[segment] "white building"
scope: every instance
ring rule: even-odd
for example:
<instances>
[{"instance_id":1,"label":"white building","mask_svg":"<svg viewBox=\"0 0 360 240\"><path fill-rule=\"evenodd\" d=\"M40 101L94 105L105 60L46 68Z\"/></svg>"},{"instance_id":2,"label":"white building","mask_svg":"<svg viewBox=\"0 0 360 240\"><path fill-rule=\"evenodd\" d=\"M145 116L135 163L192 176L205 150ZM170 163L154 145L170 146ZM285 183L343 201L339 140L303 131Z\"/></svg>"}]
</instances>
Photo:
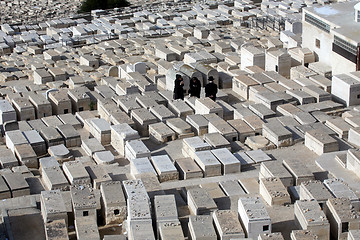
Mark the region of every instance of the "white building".
<instances>
[{"instance_id":1,"label":"white building","mask_svg":"<svg viewBox=\"0 0 360 240\"><path fill-rule=\"evenodd\" d=\"M354 73L346 74L339 74L332 77L332 85L331 92L333 96L334 99L348 106L356 105L360 104L360 78L357 77L360 76L360 72L352 72Z\"/></svg>"},{"instance_id":2,"label":"white building","mask_svg":"<svg viewBox=\"0 0 360 240\"><path fill-rule=\"evenodd\" d=\"M238 210L241 221L248 239L249 238L257 239L259 234L267 233L271 233L271 219L268 213L262 200L258 197L240 197L238 203Z\"/></svg>"},{"instance_id":3,"label":"white building","mask_svg":"<svg viewBox=\"0 0 360 240\"><path fill-rule=\"evenodd\" d=\"M354 1L332 4L333 5L317 6L303 9L303 19L302 46L314 51L317 60L331 66L333 75L338 74L351 72L359 70L360 67L360 63L358 55L360 43L360 18L358 19L360 12L360 3Z\"/></svg>"}]
</instances>

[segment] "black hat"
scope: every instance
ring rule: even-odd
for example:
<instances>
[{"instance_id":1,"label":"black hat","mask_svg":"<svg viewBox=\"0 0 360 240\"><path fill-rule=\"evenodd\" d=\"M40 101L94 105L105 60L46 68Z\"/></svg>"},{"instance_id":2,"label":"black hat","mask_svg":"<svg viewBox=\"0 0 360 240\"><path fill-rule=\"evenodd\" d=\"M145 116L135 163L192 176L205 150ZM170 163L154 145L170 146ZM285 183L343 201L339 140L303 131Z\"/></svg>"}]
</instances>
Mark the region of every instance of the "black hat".
<instances>
[{"instance_id":1,"label":"black hat","mask_svg":"<svg viewBox=\"0 0 360 240\"><path fill-rule=\"evenodd\" d=\"M212 77L211 75L208 79L209 83L210 82L214 81L213 75Z\"/></svg>"},{"instance_id":2,"label":"black hat","mask_svg":"<svg viewBox=\"0 0 360 240\"><path fill-rule=\"evenodd\" d=\"M176 74L176 79L181 78L181 75L180 74Z\"/></svg>"}]
</instances>

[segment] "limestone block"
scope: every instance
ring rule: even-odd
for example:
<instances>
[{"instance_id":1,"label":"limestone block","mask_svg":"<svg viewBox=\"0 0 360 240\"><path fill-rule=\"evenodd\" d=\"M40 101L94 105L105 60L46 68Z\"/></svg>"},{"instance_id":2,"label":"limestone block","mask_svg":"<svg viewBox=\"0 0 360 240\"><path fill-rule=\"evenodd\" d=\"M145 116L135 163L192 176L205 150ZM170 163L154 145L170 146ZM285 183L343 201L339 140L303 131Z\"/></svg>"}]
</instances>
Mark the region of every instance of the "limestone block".
<instances>
[{"instance_id":1,"label":"limestone block","mask_svg":"<svg viewBox=\"0 0 360 240\"><path fill-rule=\"evenodd\" d=\"M120 154L123 156L125 155L125 145L126 141L132 140L140 138L140 137L137 131L130 127L128 123L122 123L124 124L119 124L110 126L111 130L111 144L118 152Z\"/></svg>"},{"instance_id":2,"label":"limestone block","mask_svg":"<svg viewBox=\"0 0 360 240\"><path fill-rule=\"evenodd\" d=\"M26 181L24 177L21 173L6 173L1 176L4 178L4 179L11 192L11 198L23 196L30 195L30 190L29 185Z\"/></svg>"},{"instance_id":3,"label":"limestone block","mask_svg":"<svg viewBox=\"0 0 360 240\"><path fill-rule=\"evenodd\" d=\"M315 130L310 130L312 131L307 131L305 135L305 146L316 153L316 154L320 155L324 153L336 151L340 150L339 149L339 145L336 139L325 133Z\"/></svg>"},{"instance_id":4,"label":"limestone block","mask_svg":"<svg viewBox=\"0 0 360 240\"><path fill-rule=\"evenodd\" d=\"M179 172L179 175L180 179L203 178L203 174L201 170L197 164L195 163L193 159L189 158L183 158L181 159L177 159L175 163L175 165L177 168Z\"/></svg>"},{"instance_id":5,"label":"limestone block","mask_svg":"<svg viewBox=\"0 0 360 240\"><path fill-rule=\"evenodd\" d=\"M303 182L305 182L311 180L315 180L314 174L312 172L307 166L302 163L298 161L286 159L284 159L283 162L283 164L286 168L292 175L294 177L294 181L295 185L299 185Z\"/></svg>"},{"instance_id":6,"label":"limestone block","mask_svg":"<svg viewBox=\"0 0 360 240\"><path fill-rule=\"evenodd\" d=\"M71 187L70 189L71 197L71 201L75 219L85 217L89 220L88 221L92 222L92 220L96 221L97 217L96 211L97 205L96 193L95 192L91 187L75 186L77 187Z\"/></svg>"},{"instance_id":7,"label":"limestone block","mask_svg":"<svg viewBox=\"0 0 360 240\"><path fill-rule=\"evenodd\" d=\"M236 211L228 210L215 210L213 214L213 218L217 231L219 234L221 240L229 240L235 238L245 238L245 234L241 225L238 219L237 213Z\"/></svg>"},{"instance_id":8,"label":"limestone block","mask_svg":"<svg viewBox=\"0 0 360 240\"><path fill-rule=\"evenodd\" d=\"M246 192L242 188L237 180L229 180L227 181L219 182L219 185L223 191L224 191L227 196L236 196L246 194Z\"/></svg>"},{"instance_id":9,"label":"limestone block","mask_svg":"<svg viewBox=\"0 0 360 240\"><path fill-rule=\"evenodd\" d=\"M156 105L158 106L150 107L150 111L158 120L163 122L168 119L176 117L174 116L176 115L172 113L168 108L163 105Z\"/></svg>"},{"instance_id":10,"label":"limestone block","mask_svg":"<svg viewBox=\"0 0 360 240\"><path fill-rule=\"evenodd\" d=\"M177 221L167 222L163 222L159 223L158 229L159 233L160 239L169 240L181 240L185 239L184 236L182 228L180 223L177 219Z\"/></svg>"},{"instance_id":11,"label":"limestone block","mask_svg":"<svg viewBox=\"0 0 360 240\"><path fill-rule=\"evenodd\" d=\"M182 138L186 138L194 136L194 134L191 130L191 126L181 118L172 118L167 120L166 119L166 124L177 134L177 138L182 139Z\"/></svg>"},{"instance_id":12,"label":"limestone block","mask_svg":"<svg viewBox=\"0 0 360 240\"><path fill-rule=\"evenodd\" d=\"M159 122L159 123L150 124L149 127L149 133L150 139L154 140L155 142L160 144L168 142L176 139L176 133L169 127L164 123L163 122Z\"/></svg>"},{"instance_id":13,"label":"limestone block","mask_svg":"<svg viewBox=\"0 0 360 240\"><path fill-rule=\"evenodd\" d=\"M209 121L208 128L208 132L211 133L217 132L223 135L229 142L236 141L238 140L238 134L236 130L224 120L220 119L220 120Z\"/></svg>"},{"instance_id":14,"label":"limestone block","mask_svg":"<svg viewBox=\"0 0 360 240\"><path fill-rule=\"evenodd\" d=\"M148 127L150 124L158 122L157 118L145 108L139 108L141 109L136 109L132 111L131 112L131 118L134 120L136 128L141 136L149 136Z\"/></svg>"},{"instance_id":15,"label":"limestone block","mask_svg":"<svg viewBox=\"0 0 360 240\"><path fill-rule=\"evenodd\" d=\"M86 169L92 181L93 187L95 189L99 189L101 184L103 183L110 182L111 180L111 178L109 174L105 169L103 165L92 165L90 166L86 166Z\"/></svg>"},{"instance_id":16,"label":"limestone block","mask_svg":"<svg viewBox=\"0 0 360 240\"><path fill-rule=\"evenodd\" d=\"M60 166L59 162L55 159L56 158L51 156L49 157L44 157L39 159L39 163L40 167L39 166L40 176L42 173L42 169L47 168L56 167L60 167Z\"/></svg>"},{"instance_id":17,"label":"limestone block","mask_svg":"<svg viewBox=\"0 0 360 240\"><path fill-rule=\"evenodd\" d=\"M3 200L1 199L6 199L11 198L11 194L10 190L8 186L3 178L0 178L0 199Z\"/></svg>"},{"instance_id":18,"label":"limestone block","mask_svg":"<svg viewBox=\"0 0 360 240\"><path fill-rule=\"evenodd\" d=\"M222 174L224 175L232 173L236 173L241 171L241 165L239 160L226 148L221 148L219 149L215 149L211 150L211 152L217 159L221 164L222 170Z\"/></svg>"},{"instance_id":19,"label":"limestone block","mask_svg":"<svg viewBox=\"0 0 360 240\"><path fill-rule=\"evenodd\" d=\"M328 179L324 180L324 184L329 190L336 198L345 198L349 199L353 202L357 202L359 199L358 197L353 190L351 190L349 186L341 179L337 179L335 178L333 179Z\"/></svg>"},{"instance_id":20,"label":"limestone block","mask_svg":"<svg viewBox=\"0 0 360 240\"><path fill-rule=\"evenodd\" d=\"M219 176L221 175L221 164L213 154L208 150L204 151L195 152L194 157L195 162L197 163L202 170L204 175L204 177Z\"/></svg>"},{"instance_id":21,"label":"limestone block","mask_svg":"<svg viewBox=\"0 0 360 240\"><path fill-rule=\"evenodd\" d=\"M238 203L238 210L241 221L245 231L248 237L255 238L260 234L266 233L270 233L272 228L270 216L269 216L264 204L259 197L240 197Z\"/></svg>"},{"instance_id":22,"label":"limestone block","mask_svg":"<svg viewBox=\"0 0 360 240\"><path fill-rule=\"evenodd\" d=\"M6 122L16 121L16 113L14 109L10 103L6 100L1 100L0 103L0 124L2 125Z\"/></svg>"},{"instance_id":23,"label":"limestone block","mask_svg":"<svg viewBox=\"0 0 360 240\"><path fill-rule=\"evenodd\" d=\"M176 204L174 195L163 195L161 196L155 196L154 201L155 214L157 223L170 221L176 221L178 220L178 216Z\"/></svg>"},{"instance_id":24,"label":"limestone block","mask_svg":"<svg viewBox=\"0 0 360 240\"><path fill-rule=\"evenodd\" d=\"M128 236L129 240L143 239L150 240L155 240L154 232L151 221L130 221L129 224Z\"/></svg>"},{"instance_id":25,"label":"limestone block","mask_svg":"<svg viewBox=\"0 0 360 240\"><path fill-rule=\"evenodd\" d=\"M227 121L230 125L232 127L237 131L238 135L238 140L244 143L246 138L250 136L254 136L255 135L255 131L241 119L235 119Z\"/></svg>"},{"instance_id":26,"label":"limestone block","mask_svg":"<svg viewBox=\"0 0 360 240\"><path fill-rule=\"evenodd\" d=\"M205 240L205 239L209 240L213 240L217 239L217 236L214 228L212 224L212 221L211 216L190 216L189 221L189 230L191 237L191 239L201 240Z\"/></svg>"},{"instance_id":27,"label":"limestone block","mask_svg":"<svg viewBox=\"0 0 360 240\"><path fill-rule=\"evenodd\" d=\"M208 120L201 115L199 114L196 114L192 115L188 115L186 118L186 122L190 124L192 128L192 131L198 136L200 136L207 133L208 131Z\"/></svg>"},{"instance_id":28,"label":"limestone block","mask_svg":"<svg viewBox=\"0 0 360 240\"><path fill-rule=\"evenodd\" d=\"M288 130L279 122L273 122L269 123L265 123L263 124L262 135L268 139L272 142L278 147L284 147L289 146L293 144L293 140L292 133Z\"/></svg>"},{"instance_id":29,"label":"limestone block","mask_svg":"<svg viewBox=\"0 0 360 240\"><path fill-rule=\"evenodd\" d=\"M72 161L66 162L63 164L63 169L64 173L71 184L72 185L78 185L91 186L91 181L90 177L88 173L85 169L85 167L81 161L77 160L76 161Z\"/></svg>"},{"instance_id":30,"label":"limestone block","mask_svg":"<svg viewBox=\"0 0 360 240\"><path fill-rule=\"evenodd\" d=\"M326 240L330 239L330 225L324 213L321 209L317 201L315 200L308 201L304 200L296 201L294 205L295 223L297 227L303 230L309 230L319 237L320 239L324 239Z\"/></svg>"},{"instance_id":31,"label":"limestone block","mask_svg":"<svg viewBox=\"0 0 360 240\"><path fill-rule=\"evenodd\" d=\"M148 157L142 157L140 158L136 158L131 160L130 165L130 171L133 177L134 175L135 179L137 175L147 173L153 173L157 175L156 171L152 165Z\"/></svg>"},{"instance_id":32,"label":"limestone block","mask_svg":"<svg viewBox=\"0 0 360 240\"><path fill-rule=\"evenodd\" d=\"M252 150L254 151L249 151L245 152L247 156L248 155L255 163L260 163L266 161L271 161L272 159L271 157L261 150Z\"/></svg>"},{"instance_id":33,"label":"limestone block","mask_svg":"<svg viewBox=\"0 0 360 240\"><path fill-rule=\"evenodd\" d=\"M41 194L40 198L41 204L41 210L44 222L45 223L50 222L56 220L61 220L61 219L65 220L66 225L67 225L68 219L67 213L64 201L62 196L60 192L60 190L55 190L53 191L42 191Z\"/></svg>"},{"instance_id":34,"label":"limestone block","mask_svg":"<svg viewBox=\"0 0 360 240\"><path fill-rule=\"evenodd\" d=\"M56 127L59 132L62 136L65 142L65 146L68 147L77 147L81 146L81 139L80 135L73 126L74 125L68 124L64 124Z\"/></svg>"},{"instance_id":35,"label":"limestone block","mask_svg":"<svg viewBox=\"0 0 360 240\"><path fill-rule=\"evenodd\" d=\"M360 147L360 128L358 127L354 128L352 128L349 130L348 137L348 142L353 145L357 147Z\"/></svg>"},{"instance_id":36,"label":"limestone block","mask_svg":"<svg viewBox=\"0 0 360 240\"><path fill-rule=\"evenodd\" d=\"M260 135L256 135L258 136L250 136L245 139L245 144L250 148L254 150L266 150L275 149L276 147L275 145L266 138Z\"/></svg>"},{"instance_id":37,"label":"limestone block","mask_svg":"<svg viewBox=\"0 0 360 240\"><path fill-rule=\"evenodd\" d=\"M250 116L247 116L243 117L243 121L251 127L255 132L260 134L262 131L262 126L264 122L258 116L254 115Z\"/></svg>"},{"instance_id":38,"label":"limestone block","mask_svg":"<svg viewBox=\"0 0 360 240\"><path fill-rule=\"evenodd\" d=\"M159 156L153 156L151 157L151 161L159 177L159 181L162 182L174 180L178 180L179 178L179 174L173 163L168 155L161 155Z\"/></svg>"},{"instance_id":39,"label":"limestone block","mask_svg":"<svg viewBox=\"0 0 360 240\"><path fill-rule=\"evenodd\" d=\"M90 240L94 239L100 239L100 237L97 224L96 219L91 218L87 217L77 217L79 218L75 218L75 227L77 239L86 239Z\"/></svg>"},{"instance_id":40,"label":"limestone block","mask_svg":"<svg viewBox=\"0 0 360 240\"><path fill-rule=\"evenodd\" d=\"M155 55L160 58L169 62L176 60L177 60L177 54L169 49L164 47L161 47L157 46L157 48L155 50Z\"/></svg>"},{"instance_id":41,"label":"limestone block","mask_svg":"<svg viewBox=\"0 0 360 240\"><path fill-rule=\"evenodd\" d=\"M349 149L347 153L346 160L346 168L350 170L356 174L358 176L360 175L359 171L360 163L360 156L359 151L353 149Z\"/></svg>"},{"instance_id":42,"label":"limestone block","mask_svg":"<svg viewBox=\"0 0 360 240\"><path fill-rule=\"evenodd\" d=\"M2 168L9 168L14 167L19 165L18 161L15 156L11 151L12 150L5 148L7 147L1 147L0 150L0 164Z\"/></svg>"},{"instance_id":43,"label":"limestone block","mask_svg":"<svg viewBox=\"0 0 360 240\"><path fill-rule=\"evenodd\" d=\"M185 119L188 115L192 115L194 114L194 110L188 105L183 101L179 99L175 100L172 100L168 102L168 106L169 110L173 112L176 116Z\"/></svg>"},{"instance_id":44,"label":"limestone block","mask_svg":"<svg viewBox=\"0 0 360 240\"><path fill-rule=\"evenodd\" d=\"M58 167L43 168L42 171L42 179L45 189L50 190L55 190L59 189L60 190L65 191L69 189L69 184L62 170L57 166Z\"/></svg>"},{"instance_id":45,"label":"limestone block","mask_svg":"<svg viewBox=\"0 0 360 240\"><path fill-rule=\"evenodd\" d=\"M56 220L46 223L45 224L45 229L46 239L49 240L67 240L69 239L68 234L67 225L64 219L59 219L61 220Z\"/></svg>"},{"instance_id":46,"label":"limestone block","mask_svg":"<svg viewBox=\"0 0 360 240\"><path fill-rule=\"evenodd\" d=\"M276 116L276 113L270 109L265 106L264 104L260 103L256 104L251 104L249 105L249 109L262 119L267 119L272 118ZM257 95L258 97L262 97L261 95ZM270 96L269 94L268 96Z\"/></svg>"},{"instance_id":47,"label":"limestone block","mask_svg":"<svg viewBox=\"0 0 360 240\"><path fill-rule=\"evenodd\" d=\"M106 224L115 223L121 223L126 218L127 206L124 194L122 188L121 182L117 181L110 182L101 184L100 189L103 201L102 202L103 206L102 207L102 211Z\"/></svg>"},{"instance_id":48,"label":"limestone block","mask_svg":"<svg viewBox=\"0 0 360 240\"><path fill-rule=\"evenodd\" d=\"M325 123L325 125L335 132L337 133L340 138L346 139L348 138L349 130L351 129L351 125L346 122L345 121L344 119L340 118L336 118L328 120Z\"/></svg>"},{"instance_id":49,"label":"limestone block","mask_svg":"<svg viewBox=\"0 0 360 240\"><path fill-rule=\"evenodd\" d=\"M234 156L240 161L241 167L242 169L246 167L248 167L256 163L244 152L239 152L241 151L234 153Z\"/></svg>"},{"instance_id":50,"label":"limestone block","mask_svg":"<svg viewBox=\"0 0 360 240\"><path fill-rule=\"evenodd\" d=\"M322 208L324 207L325 203L328 199L334 198L332 194L330 192L321 181L315 180L311 180L313 181L309 181L301 183L300 188L300 200L316 200Z\"/></svg>"},{"instance_id":51,"label":"limestone block","mask_svg":"<svg viewBox=\"0 0 360 240\"><path fill-rule=\"evenodd\" d=\"M130 160L137 158L148 157L150 157L150 151L146 146L141 140L129 140L131 141L127 141L125 145L125 157Z\"/></svg>"},{"instance_id":52,"label":"limestone block","mask_svg":"<svg viewBox=\"0 0 360 240\"><path fill-rule=\"evenodd\" d=\"M28 141L34 150L38 157L39 156L46 154L46 145L44 139L42 139L39 133L35 130L31 130L29 131L24 131L23 133L25 137Z\"/></svg>"},{"instance_id":53,"label":"limestone block","mask_svg":"<svg viewBox=\"0 0 360 240\"><path fill-rule=\"evenodd\" d=\"M294 181L293 177L290 173L282 164L277 161L270 161L266 162L262 162L260 165L259 179L264 178L275 177L279 177L279 178L285 187L289 187L294 185Z\"/></svg>"},{"instance_id":54,"label":"limestone block","mask_svg":"<svg viewBox=\"0 0 360 240\"><path fill-rule=\"evenodd\" d=\"M291 239L292 240L317 240L318 238L319 237L310 230L293 230L290 235Z\"/></svg>"},{"instance_id":55,"label":"limestone block","mask_svg":"<svg viewBox=\"0 0 360 240\"><path fill-rule=\"evenodd\" d=\"M110 152L112 151L102 151L94 153L93 157L96 163L99 164L110 164L114 163L115 159L114 155Z\"/></svg>"},{"instance_id":56,"label":"limestone block","mask_svg":"<svg viewBox=\"0 0 360 240\"><path fill-rule=\"evenodd\" d=\"M217 209L217 206L214 201L206 190L202 188L192 188L187 191L187 202L189 207L193 214L198 215L205 215Z\"/></svg>"},{"instance_id":57,"label":"limestone block","mask_svg":"<svg viewBox=\"0 0 360 240\"><path fill-rule=\"evenodd\" d=\"M348 233L348 240L355 240L360 237L360 230L350 230Z\"/></svg>"},{"instance_id":58,"label":"limestone block","mask_svg":"<svg viewBox=\"0 0 360 240\"><path fill-rule=\"evenodd\" d=\"M232 86L232 90L244 99L246 100L249 99L249 90L251 86L254 86L259 85L256 81L245 75L239 75L241 76L237 76L233 77Z\"/></svg>"},{"instance_id":59,"label":"limestone block","mask_svg":"<svg viewBox=\"0 0 360 240\"><path fill-rule=\"evenodd\" d=\"M90 120L90 123L92 127L90 129L91 134L102 144L105 145L110 144L111 140L111 134L110 125L105 119L101 118L99 119L94 119Z\"/></svg>"},{"instance_id":60,"label":"limestone block","mask_svg":"<svg viewBox=\"0 0 360 240\"><path fill-rule=\"evenodd\" d=\"M213 147L211 148L217 149L222 148L226 148L230 150L231 148L230 142L222 135L220 133L216 132L214 133L209 133L205 134L203 138L204 138L205 142L206 142Z\"/></svg>"},{"instance_id":61,"label":"limestone block","mask_svg":"<svg viewBox=\"0 0 360 240\"><path fill-rule=\"evenodd\" d=\"M60 163L67 162L65 161L73 160L74 157L73 156L70 152L64 145L65 144L61 144L59 145L55 145L48 148L48 153L52 156Z\"/></svg>"},{"instance_id":62,"label":"limestone block","mask_svg":"<svg viewBox=\"0 0 360 240\"><path fill-rule=\"evenodd\" d=\"M277 233L264 234L260 234L258 238L258 240L284 240L284 238L281 232L275 232Z\"/></svg>"},{"instance_id":63,"label":"limestone block","mask_svg":"<svg viewBox=\"0 0 360 240\"><path fill-rule=\"evenodd\" d=\"M82 140L82 142L81 146L84 151L90 156L92 156L95 152L104 151L105 151L105 149L98 140L94 138L89 138L91 139L86 139Z\"/></svg>"},{"instance_id":64,"label":"limestone block","mask_svg":"<svg viewBox=\"0 0 360 240\"><path fill-rule=\"evenodd\" d=\"M213 101L209 98L197 98L195 101L195 108L196 114L207 114L214 113L221 117L222 119L223 115L223 109L220 105Z\"/></svg>"},{"instance_id":65,"label":"limestone block","mask_svg":"<svg viewBox=\"0 0 360 240\"><path fill-rule=\"evenodd\" d=\"M38 168L38 163L37 156L30 144L22 144L20 145L16 145L14 150L16 151L14 153L17 158L18 158L21 165L24 165L30 168Z\"/></svg>"},{"instance_id":66,"label":"limestone block","mask_svg":"<svg viewBox=\"0 0 360 240\"><path fill-rule=\"evenodd\" d=\"M64 140L63 138L57 130L53 127L45 127L40 130L40 134L45 141L48 147L56 145L64 144Z\"/></svg>"},{"instance_id":67,"label":"limestone block","mask_svg":"<svg viewBox=\"0 0 360 240\"><path fill-rule=\"evenodd\" d=\"M260 181L260 193L263 198L270 206L277 205L282 205L289 204L291 203L290 196L287 190L278 177L273 177L271 178L261 178Z\"/></svg>"},{"instance_id":68,"label":"limestone block","mask_svg":"<svg viewBox=\"0 0 360 240\"><path fill-rule=\"evenodd\" d=\"M195 152L199 151L210 150L211 148L211 146L207 143L206 143L199 137L192 137L190 138L184 138L183 141L183 146L182 151L184 156L189 156L187 157L195 158Z\"/></svg>"},{"instance_id":69,"label":"limestone block","mask_svg":"<svg viewBox=\"0 0 360 240\"><path fill-rule=\"evenodd\" d=\"M15 150L15 146L18 145L23 144L27 144L28 142L27 140L20 130L15 130L13 131L7 131L5 137L6 144L7 148L9 148L14 154Z\"/></svg>"}]
</instances>

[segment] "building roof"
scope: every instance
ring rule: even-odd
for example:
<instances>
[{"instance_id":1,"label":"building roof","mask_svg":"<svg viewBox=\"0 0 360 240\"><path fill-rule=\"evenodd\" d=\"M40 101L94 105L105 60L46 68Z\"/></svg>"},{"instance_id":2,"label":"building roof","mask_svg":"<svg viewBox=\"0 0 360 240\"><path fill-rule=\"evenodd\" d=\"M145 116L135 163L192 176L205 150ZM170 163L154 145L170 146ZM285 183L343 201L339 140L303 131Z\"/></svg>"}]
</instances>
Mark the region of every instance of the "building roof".
<instances>
[{"instance_id":1,"label":"building roof","mask_svg":"<svg viewBox=\"0 0 360 240\"><path fill-rule=\"evenodd\" d=\"M330 32L353 44L357 46L360 45L360 22L356 22L354 17L355 11L355 6L359 2L355 1L353 2L345 2L328 5L322 6L317 6L309 8L304 8L304 13L308 12L312 15L317 17L325 23L330 25Z\"/></svg>"}]
</instances>

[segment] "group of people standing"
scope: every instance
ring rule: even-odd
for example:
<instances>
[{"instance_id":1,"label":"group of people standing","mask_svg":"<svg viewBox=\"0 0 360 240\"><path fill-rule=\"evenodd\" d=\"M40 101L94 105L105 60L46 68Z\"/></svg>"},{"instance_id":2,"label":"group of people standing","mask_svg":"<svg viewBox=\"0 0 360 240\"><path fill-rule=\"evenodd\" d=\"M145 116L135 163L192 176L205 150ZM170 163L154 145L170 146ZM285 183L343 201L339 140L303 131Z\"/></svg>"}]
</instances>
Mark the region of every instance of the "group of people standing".
<instances>
[{"instance_id":1,"label":"group of people standing","mask_svg":"<svg viewBox=\"0 0 360 240\"><path fill-rule=\"evenodd\" d=\"M184 88L183 90L184 82L182 77L179 73L178 75L177 73L175 81L174 94L174 99L184 99ZM214 101L216 100L216 96L218 89L217 85L214 83L214 79L211 75L208 79L208 84L206 84L205 89L205 96L210 98ZM201 86L201 82L196 77L192 77L190 80L189 88L189 93L191 97L195 97L200 98Z\"/></svg>"}]
</instances>

